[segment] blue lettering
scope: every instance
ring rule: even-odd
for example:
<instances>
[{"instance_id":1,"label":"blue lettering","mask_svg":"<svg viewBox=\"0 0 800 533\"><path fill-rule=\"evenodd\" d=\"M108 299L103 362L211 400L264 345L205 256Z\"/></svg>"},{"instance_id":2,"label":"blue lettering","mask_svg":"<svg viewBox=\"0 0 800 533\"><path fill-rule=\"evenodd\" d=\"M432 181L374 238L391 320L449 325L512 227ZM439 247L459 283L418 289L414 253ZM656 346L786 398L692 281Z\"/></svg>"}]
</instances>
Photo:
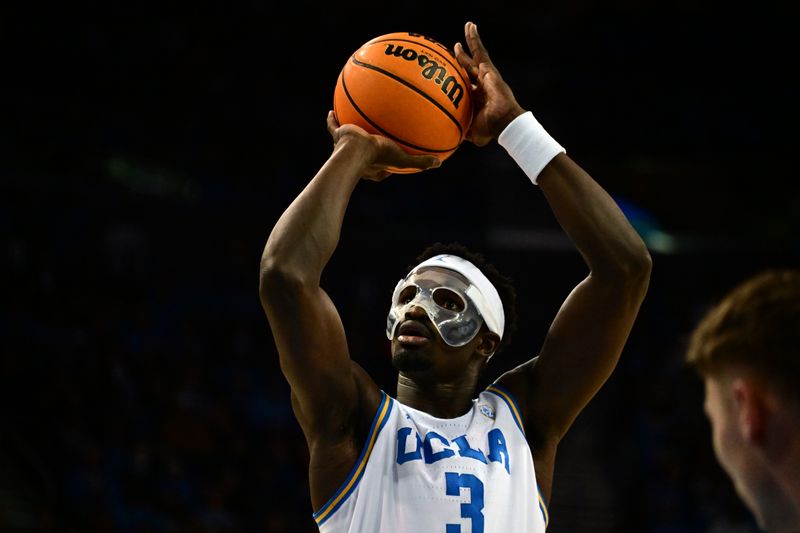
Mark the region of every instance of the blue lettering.
<instances>
[{"instance_id":1,"label":"blue lettering","mask_svg":"<svg viewBox=\"0 0 800 533\"><path fill-rule=\"evenodd\" d=\"M472 448L466 438L466 434L461 436L453 440L457 445L459 449L459 455L463 457L467 457L478 460L483 463L487 465L487 460L483 452Z\"/></svg>"},{"instance_id":2,"label":"blue lettering","mask_svg":"<svg viewBox=\"0 0 800 533\"><path fill-rule=\"evenodd\" d=\"M449 441L440 435L434 432L428 432L425 437L423 449L426 463L430 464L435 462L455 455L454 451L448 448L450 445ZM434 438L438 440L443 444L444 449L434 454L431 442Z\"/></svg>"},{"instance_id":3,"label":"blue lettering","mask_svg":"<svg viewBox=\"0 0 800 533\"><path fill-rule=\"evenodd\" d=\"M406 442L408 437L412 431L412 429L408 427L403 427L398 431L397 436L398 447L397 450L397 463L402 464L408 461L419 460L422 458L421 452L422 442L418 434L415 433L416 441L416 449L411 452L406 452Z\"/></svg>"},{"instance_id":4,"label":"blue lettering","mask_svg":"<svg viewBox=\"0 0 800 533\"><path fill-rule=\"evenodd\" d=\"M423 439L412 427L403 427L397 431L397 464L402 464L412 461L424 459L427 465L456 455L455 447L457 446L458 456L475 460L485 464L489 462L498 462L505 466L506 471L510 474L510 456L505 437L499 428L492 429L488 434L488 455L481 449L473 448L467 439L467 435L462 435L453 439L452 443L445 437L433 431L427 433ZM413 432L415 443L408 443Z\"/></svg>"},{"instance_id":5,"label":"blue lettering","mask_svg":"<svg viewBox=\"0 0 800 533\"><path fill-rule=\"evenodd\" d=\"M488 434L489 453L488 457L490 461L503 463L503 456L505 459L505 468L510 474L510 459L504 435L498 428L496 428L491 430Z\"/></svg>"}]
</instances>

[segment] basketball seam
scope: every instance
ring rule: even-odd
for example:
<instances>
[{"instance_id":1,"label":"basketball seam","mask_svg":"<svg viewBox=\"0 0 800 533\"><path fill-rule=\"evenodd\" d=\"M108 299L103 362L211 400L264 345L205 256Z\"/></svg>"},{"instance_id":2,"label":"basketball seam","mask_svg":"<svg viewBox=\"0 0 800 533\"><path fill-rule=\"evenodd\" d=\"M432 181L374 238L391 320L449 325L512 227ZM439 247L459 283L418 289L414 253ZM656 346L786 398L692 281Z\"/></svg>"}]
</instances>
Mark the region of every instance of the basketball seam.
<instances>
[{"instance_id":1,"label":"basketball seam","mask_svg":"<svg viewBox=\"0 0 800 533\"><path fill-rule=\"evenodd\" d=\"M441 153L451 152L458 148L458 144L453 148L449 148L442 150L438 150L434 148L427 148L423 146L418 146L393 135L373 122L361 109L350 94L345 81L345 73L342 71L342 88L347 99L359 115L360 115L374 128L394 141L414 149L422 152ZM460 133L461 125L456 122ZM441 109L448 116L447 110ZM452 120L454 117L448 117ZM370 65L363 65L368 67ZM401 82L404 80L397 80ZM425 96L425 94L419 93Z\"/></svg>"},{"instance_id":2,"label":"basketball seam","mask_svg":"<svg viewBox=\"0 0 800 533\"><path fill-rule=\"evenodd\" d=\"M377 66L362 62L354 57L350 59L355 65L370 69L391 78L412 90L430 102L440 110L454 123L458 130L459 134L459 138L463 138L463 129L460 123L450 112L434 99L418 88L394 74Z\"/></svg>"}]
</instances>

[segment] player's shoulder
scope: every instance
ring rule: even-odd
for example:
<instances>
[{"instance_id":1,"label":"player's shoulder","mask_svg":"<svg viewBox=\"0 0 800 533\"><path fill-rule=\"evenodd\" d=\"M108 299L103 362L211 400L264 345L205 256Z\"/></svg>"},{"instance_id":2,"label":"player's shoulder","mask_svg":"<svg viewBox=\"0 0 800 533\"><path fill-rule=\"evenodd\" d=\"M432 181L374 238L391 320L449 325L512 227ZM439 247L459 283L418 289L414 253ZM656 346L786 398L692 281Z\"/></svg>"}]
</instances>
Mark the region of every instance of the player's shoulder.
<instances>
[{"instance_id":1,"label":"player's shoulder","mask_svg":"<svg viewBox=\"0 0 800 533\"><path fill-rule=\"evenodd\" d=\"M379 387L371 376L356 361L351 361L351 370L353 379L356 386L358 400L354 416L359 426L365 422L371 423L371 422L382 403L389 400L384 391Z\"/></svg>"},{"instance_id":2,"label":"player's shoulder","mask_svg":"<svg viewBox=\"0 0 800 533\"><path fill-rule=\"evenodd\" d=\"M513 397L520 405L524 407L529 390L539 357L537 356L503 373L494 381L487 388L493 387L501 389Z\"/></svg>"},{"instance_id":3,"label":"player's shoulder","mask_svg":"<svg viewBox=\"0 0 800 533\"><path fill-rule=\"evenodd\" d=\"M479 413L493 420L501 421L504 420L508 421L513 420L513 422L521 431L524 436L524 424L520 405L515 395L508 389L497 381L488 385L478 396L475 406Z\"/></svg>"}]
</instances>

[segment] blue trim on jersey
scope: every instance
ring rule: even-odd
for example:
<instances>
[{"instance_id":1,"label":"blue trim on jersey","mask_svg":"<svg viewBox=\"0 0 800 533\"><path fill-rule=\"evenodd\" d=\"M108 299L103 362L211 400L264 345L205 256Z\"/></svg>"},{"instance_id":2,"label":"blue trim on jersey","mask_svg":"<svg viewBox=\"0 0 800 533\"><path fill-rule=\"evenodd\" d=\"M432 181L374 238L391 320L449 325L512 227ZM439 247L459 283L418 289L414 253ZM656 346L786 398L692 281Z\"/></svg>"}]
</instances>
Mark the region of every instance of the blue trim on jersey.
<instances>
[{"instance_id":1,"label":"blue trim on jersey","mask_svg":"<svg viewBox=\"0 0 800 533\"><path fill-rule=\"evenodd\" d=\"M504 388L496 384L492 384L485 389L485 390L501 398L508 406L512 414L514 420L524 437L525 433L519 408L513 395Z\"/></svg>"},{"instance_id":2,"label":"blue trim on jersey","mask_svg":"<svg viewBox=\"0 0 800 533\"><path fill-rule=\"evenodd\" d=\"M394 400L381 390L382 399L372 423L365 443L359 458L345 480L337 491L317 512L312 515L319 527L332 516L354 491L363 475L369 457L379 434L388 420L393 406Z\"/></svg>"},{"instance_id":3,"label":"blue trim on jersey","mask_svg":"<svg viewBox=\"0 0 800 533\"><path fill-rule=\"evenodd\" d=\"M538 503L540 511L541 511L544 518L545 528L547 528L549 521L549 512L543 496L537 482Z\"/></svg>"}]
</instances>

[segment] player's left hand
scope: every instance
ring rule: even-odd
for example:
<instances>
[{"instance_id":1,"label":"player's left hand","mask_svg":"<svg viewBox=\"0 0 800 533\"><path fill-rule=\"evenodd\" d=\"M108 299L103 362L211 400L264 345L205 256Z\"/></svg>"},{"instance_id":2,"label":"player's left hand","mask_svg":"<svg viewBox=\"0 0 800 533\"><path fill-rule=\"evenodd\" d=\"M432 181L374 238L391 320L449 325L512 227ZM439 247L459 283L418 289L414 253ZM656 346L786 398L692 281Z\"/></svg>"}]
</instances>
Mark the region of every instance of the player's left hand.
<instances>
[{"instance_id":1,"label":"player's left hand","mask_svg":"<svg viewBox=\"0 0 800 533\"><path fill-rule=\"evenodd\" d=\"M492 61L478 33L477 26L468 21L465 25L465 39L471 54L467 53L460 42L455 43L454 50L459 63L467 70L472 82L474 109L473 121L465 138L478 146L484 146L497 137L512 120L524 112L516 100L512 90L504 80Z\"/></svg>"}]
</instances>

